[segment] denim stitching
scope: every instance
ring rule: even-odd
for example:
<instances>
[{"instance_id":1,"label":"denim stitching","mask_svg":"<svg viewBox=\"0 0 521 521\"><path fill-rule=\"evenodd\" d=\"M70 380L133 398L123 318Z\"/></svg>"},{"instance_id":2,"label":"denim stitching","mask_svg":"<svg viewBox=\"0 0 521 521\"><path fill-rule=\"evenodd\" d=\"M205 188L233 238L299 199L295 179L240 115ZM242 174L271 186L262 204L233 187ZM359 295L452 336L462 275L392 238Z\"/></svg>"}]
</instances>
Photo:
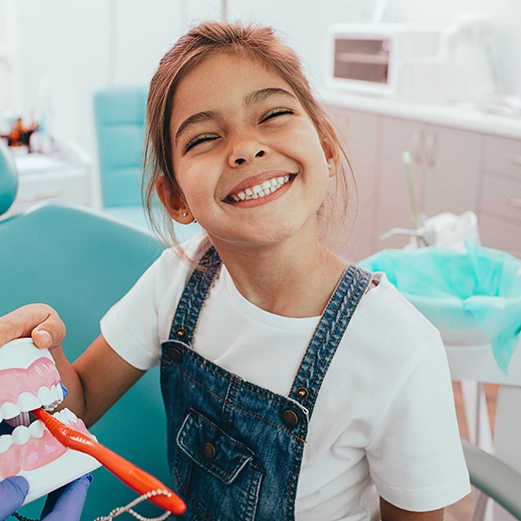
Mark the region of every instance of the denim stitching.
<instances>
[{"instance_id":1,"label":"denim stitching","mask_svg":"<svg viewBox=\"0 0 521 521\"><path fill-rule=\"evenodd\" d=\"M294 438L303 443L306 443L306 440L298 436L282 426L278 424L274 423L267 419L252 413L251 412L240 407L235 404L232 404L229 406L242 412L249 416L256 418L285 432L292 436ZM224 400L221 396L216 394L204 385L198 381L193 378L181 368L180 369L183 374L194 383L204 389L210 394L216 398L223 403ZM170 364L175 365L171 361Z\"/></svg>"}]
</instances>

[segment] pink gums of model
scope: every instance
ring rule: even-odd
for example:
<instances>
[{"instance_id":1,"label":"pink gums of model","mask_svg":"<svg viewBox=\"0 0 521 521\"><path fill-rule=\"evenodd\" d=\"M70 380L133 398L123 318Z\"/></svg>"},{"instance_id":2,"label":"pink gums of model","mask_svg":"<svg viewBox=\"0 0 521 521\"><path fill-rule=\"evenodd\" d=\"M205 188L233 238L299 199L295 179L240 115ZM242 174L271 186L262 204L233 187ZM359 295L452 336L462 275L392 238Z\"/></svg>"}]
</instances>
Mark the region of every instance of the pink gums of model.
<instances>
[{"instance_id":1,"label":"pink gums of model","mask_svg":"<svg viewBox=\"0 0 521 521\"><path fill-rule=\"evenodd\" d=\"M25 338L10 342L0 348L0 422L4 421L13 428L12 432L0 435L0 481L9 476L22 475L29 481L30 491L26 503L62 485L100 465L91 457L66 448L54 438L40 420L31 421L29 412L41 407L51 410L61 403L63 396L59 374L49 350L36 348L30 339ZM66 408L54 415L62 422L89 435L84 423Z\"/></svg>"}]
</instances>

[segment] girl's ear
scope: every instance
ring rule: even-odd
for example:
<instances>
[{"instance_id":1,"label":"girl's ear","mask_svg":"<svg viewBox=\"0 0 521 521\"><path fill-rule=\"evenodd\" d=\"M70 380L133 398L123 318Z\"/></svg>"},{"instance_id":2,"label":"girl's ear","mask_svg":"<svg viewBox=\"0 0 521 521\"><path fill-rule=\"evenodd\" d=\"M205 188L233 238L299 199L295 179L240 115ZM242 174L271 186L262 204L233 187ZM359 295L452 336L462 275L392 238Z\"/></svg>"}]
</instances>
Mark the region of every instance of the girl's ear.
<instances>
[{"instance_id":1,"label":"girl's ear","mask_svg":"<svg viewBox=\"0 0 521 521\"><path fill-rule=\"evenodd\" d=\"M337 146L332 146L332 145L329 139L326 138L322 140L322 146L329 169L329 174L331 178L336 175L338 168L339 151Z\"/></svg>"},{"instance_id":2,"label":"girl's ear","mask_svg":"<svg viewBox=\"0 0 521 521\"><path fill-rule=\"evenodd\" d=\"M163 175L156 180L155 188L161 202L166 209L169 215L176 221L182 224L188 224L194 221L194 217L191 212L182 194L179 195L173 194L168 180Z\"/></svg>"}]
</instances>

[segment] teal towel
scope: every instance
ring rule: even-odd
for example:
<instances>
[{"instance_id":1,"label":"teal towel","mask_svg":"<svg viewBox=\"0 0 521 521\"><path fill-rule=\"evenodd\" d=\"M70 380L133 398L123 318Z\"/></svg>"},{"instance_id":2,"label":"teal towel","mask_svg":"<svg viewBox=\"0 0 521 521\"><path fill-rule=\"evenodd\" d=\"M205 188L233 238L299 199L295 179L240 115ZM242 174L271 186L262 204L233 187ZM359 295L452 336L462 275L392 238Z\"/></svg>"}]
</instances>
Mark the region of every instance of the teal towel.
<instances>
[{"instance_id":1,"label":"teal towel","mask_svg":"<svg viewBox=\"0 0 521 521\"><path fill-rule=\"evenodd\" d=\"M495 358L503 372L507 375L509 362L518 342L521 326L521 260L504 252L472 245L467 247L467 252L444 248L433 247L410 250L384 250L362 261L359 266L374 272L384 272L397 289L435 325L441 329L469 329L480 328L489 338Z\"/></svg>"}]
</instances>

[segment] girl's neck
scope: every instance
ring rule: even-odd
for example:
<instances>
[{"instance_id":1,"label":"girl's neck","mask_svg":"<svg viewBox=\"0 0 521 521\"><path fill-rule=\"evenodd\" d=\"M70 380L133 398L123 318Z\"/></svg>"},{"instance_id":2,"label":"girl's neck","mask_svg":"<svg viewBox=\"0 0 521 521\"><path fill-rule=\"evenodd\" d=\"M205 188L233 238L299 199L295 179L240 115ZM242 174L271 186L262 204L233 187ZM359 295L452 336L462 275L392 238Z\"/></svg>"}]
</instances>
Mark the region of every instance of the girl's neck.
<instances>
[{"instance_id":1,"label":"girl's neck","mask_svg":"<svg viewBox=\"0 0 521 521\"><path fill-rule=\"evenodd\" d=\"M239 292L249 301L263 310L276 314L295 318L317 316L321 315L345 268L345 263L336 257L316 240L309 244L292 246L279 244L271 246L240 248L228 248L222 245L216 246Z\"/></svg>"}]
</instances>

